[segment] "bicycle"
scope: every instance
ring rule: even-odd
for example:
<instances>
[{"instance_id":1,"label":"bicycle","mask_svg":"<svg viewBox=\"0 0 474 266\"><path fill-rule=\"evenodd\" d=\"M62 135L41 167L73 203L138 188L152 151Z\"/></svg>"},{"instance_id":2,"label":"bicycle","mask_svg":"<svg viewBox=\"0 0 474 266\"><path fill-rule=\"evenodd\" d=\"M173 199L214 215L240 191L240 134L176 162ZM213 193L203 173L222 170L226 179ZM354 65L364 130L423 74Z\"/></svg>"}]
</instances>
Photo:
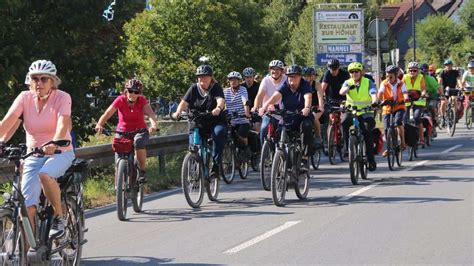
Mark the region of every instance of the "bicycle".
<instances>
[{"instance_id":1,"label":"bicycle","mask_svg":"<svg viewBox=\"0 0 474 266\"><path fill-rule=\"evenodd\" d=\"M474 108L474 88L471 88L471 90L465 90L464 93L464 97L469 97L468 100L465 115L465 122L466 128L470 130L472 128Z\"/></svg>"},{"instance_id":2,"label":"bicycle","mask_svg":"<svg viewBox=\"0 0 474 266\"><path fill-rule=\"evenodd\" d=\"M236 167L239 172L239 176L243 179L247 179L248 175L249 165L249 161L252 157L248 158L244 158L242 154L243 150L236 143L238 140L238 135L234 127L231 123L231 118L248 118L244 115L239 115L236 113L227 113L227 119L228 123L227 127L228 131L227 136L229 136L226 144L224 148L223 159L223 173L222 177L227 184L233 183Z\"/></svg>"},{"instance_id":3,"label":"bicycle","mask_svg":"<svg viewBox=\"0 0 474 266\"><path fill-rule=\"evenodd\" d=\"M260 176L262 187L267 191L271 191L271 172L273 160L275 152L275 148L277 141L276 124L276 120L280 119L280 118L275 111L272 111L265 114L270 117L271 121L268 125L267 135L266 135L261 149L260 164Z\"/></svg>"},{"instance_id":4,"label":"bicycle","mask_svg":"<svg viewBox=\"0 0 474 266\"><path fill-rule=\"evenodd\" d=\"M456 128L456 124L458 120L461 117L458 117L461 112L457 107L457 102L460 101L462 106L462 95L460 94L460 90L447 87L446 90L447 97L449 98L448 101L446 109L446 127L448 135L452 137L454 135Z\"/></svg>"},{"instance_id":5,"label":"bicycle","mask_svg":"<svg viewBox=\"0 0 474 266\"><path fill-rule=\"evenodd\" d=\"M301 144L300 132L287 130L286 122L288 117L302 114L299 112L292 112L284 110L280 110L275 112L283 116L283 120L284 122L281 128L280 140L277 147L274 155L271 176L271 183L272 199L275 205L280 207L285 205L285 195L289 186L294 186L295 192L297 196L300 200L306 199L309 189L310 176L308 171L303 171L301 167L303 152L303 148Z\"/></svg>"},{"instance_id":6,"label":"bicycle","mask_svg":"<svg viewBox=\"0 0 474 266\"><path fill-rule=\"evenodd\" d=\"M49 141L40 148L35 148L27 154L27 147L23 144L4 148L0 153L16 166L12 184L12 190L3 194L5 201L0 207L1 235L1 245L0 260L3 265L20 265L43 264L51 262L52 256L58 253L64 265L79 265L81 260L82 246L88 241L83 237L86 231L85 225L83 201L83 183L87 175L90 161L75 159L63 176L58 178L57 181L60 187L61 199L67 223L65 226L64 241L57 240L57 235L49 236L54 212L50 203L42 192L33 225L30 221L24 197L21 191L21 161L31 156L45 156L41 148L52 143L60 147L69 146L70 140L60 140L56 141Z\"/></svg>"},{"instance_id":7,"label":"bicycle","mask_svg":"<svg viewBox=\"0 0 474 266\"><path fill-rule=\"evenodd\" d=\"M344 144L342 136L341 123L341 113L344 109L343 107L331 106L329 110L330 111L329 116L328 139L328 154L329 160L332 165L336 164L335 158L336 156L336 152L338 152L340 157L340 161L344 161L343 156L343 148Z\"/></svg>"},{"instance_id":8,"label":"bicycle","mask_svg":"<svg viewBox=\"0 0 474 266\"><path fill-rule=\"evenodd\" d=\"M398 104L404 104L404 101L399 101L399 102L388 100L386 100L381 103L381 106L391 106L390 113L390 119L389 126L386 132L386 139L388 155L387 156L387 161L390 171L396 170L394 166L396 161L398 166L401 167L403 159L403 151L400 140L398 138L398 133L396 129L395 118L394 112L395 108Z\"/></svg>"},{"instance_id":9,"label":"bicycle","mask_svg":"<svg viewBox=\"0 0 474 266\"><path fill-rule=\"evenodd\" d=\"M138 162L135 156L135 151L133 143L136 134L145 132L148 129L139 129L132 132L117 131L104 129L104 134L109 135L109 136L113 133L117 134L113 141L112 148L116 154L116 158L115 167L116 165L115 178L116 201L117 209L117 216L120 221L125 221L127 218L128 200L131 199L134 211L137 213L141 212L143 207L144 191L144 184L137 182L137 178L140 174L140 170L138 166Z\"/></svg>"},{"instance_id":10,"label":"bicycle","mask_svg":"<svg viewBox=\"0 0 474 266\"><path fill-rule=\"evenodd\" d=\"M255 172L259 171L260 162L261 156L261 146L262 146L260 142L259 134L260 133L255 130L254 129L254 125L259 117L258 113L254 112L252 113L251 114L251 120L250 118L251 125L248 136L250 146L255 148L255 151L252 152L251 161L250 159L252 170Z\"/></svg>"},{"instance_id":11,"label":"bicycle","mask_svg":"<svg viewBox=\"0 0 474 266\"><path fill-rule=\"evenodd\" d=\"M315 170L319 169L321 154L324 153L324 145L322 142L321 145L319 147L315 147L314 153L311 156L311 164L314 170ZM318 113L321 112L320 110L314 107L313 108L312 112L314 113ZM316 139L316 135L314 131L313 132L313 139Z\"/></svg>"},{"instance_id":12,"label":"bicycle","mask_svg":"<svg viewBox=\"0 0 474 266\"><path fill-rule=\"evenodd\" d=\"M192 142L189 146L188 151L183 161L181 173L181 177L183 193L189 206L193 208L199 208L203 200L204 194L204 186L210 201L217 201L220 180L218 175L210 176L210 170L211 152L213 144L212 138L209 133L203 133L199 128L195 127L192 132ZM187 119L189 123L194 120L198 120L212 115L209 111L203 112L195 111L193 112L181 114L178 120L182 118Z\"/></svg>"},{"instance_id":13,"label":"bicycle","mask_svg":"<svg viewBox=\"0 0 474 266\"><path fill-rule=\"evenodd\" d=\"M357 108L356 106L348 106L343 109L347 112L352 112L353 116L352 122L353 126L350 130L349 135L349 163L350 175L351 181L353 185L358 185L359 175L363 179L367 179L368 171L368 161L365 140L360 127L359 116L356 112L366 112L374 110L372 107Z\"/></svg>"}]
</instances>

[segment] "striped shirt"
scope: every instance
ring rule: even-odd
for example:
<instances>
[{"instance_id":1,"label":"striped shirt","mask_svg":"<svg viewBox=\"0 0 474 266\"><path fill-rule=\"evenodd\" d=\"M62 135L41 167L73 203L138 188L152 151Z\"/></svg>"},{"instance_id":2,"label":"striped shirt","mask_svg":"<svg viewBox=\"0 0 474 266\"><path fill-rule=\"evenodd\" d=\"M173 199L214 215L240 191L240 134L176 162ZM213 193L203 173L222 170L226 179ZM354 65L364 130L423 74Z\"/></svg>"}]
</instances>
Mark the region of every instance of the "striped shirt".
<instances>
[{"instance_id":1,"label":"striped shirt","mask_svg":"<svg viewBox=\"0 0 474 266\"><path fill-rule=\"evenodd\" d=\"M245 114L244 104L248 101L248 94L246 88L242 86L240 86L237 92L233 93L235 92L230 87L224 89L224 94L226 105L227 111L231 113L236 112L240 116L244 116ZM248 119L242 117L240 118L233 118L230 123L233 125L241 124L245 124L249 123Z\"/></svg>"}]
</instances>

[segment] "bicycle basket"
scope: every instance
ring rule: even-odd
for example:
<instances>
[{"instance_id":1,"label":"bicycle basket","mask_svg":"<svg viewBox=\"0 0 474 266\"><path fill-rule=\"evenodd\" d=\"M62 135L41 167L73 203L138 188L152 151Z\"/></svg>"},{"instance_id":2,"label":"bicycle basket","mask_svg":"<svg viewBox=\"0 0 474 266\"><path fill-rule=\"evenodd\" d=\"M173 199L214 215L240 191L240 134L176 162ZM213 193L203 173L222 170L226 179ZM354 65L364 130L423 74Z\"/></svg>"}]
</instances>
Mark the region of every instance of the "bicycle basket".
<instances>
[{"instance_id":1,"label":"bicycle basket","mask_svg":"<svg viewBox=\"0 0 474 266\"><path fill-rule=\"evenodd\" d=\"M126 138L114 138L113 141L112 148L114 152L119 153L127 153L132 151L133 145L133 140Z\"/></svg>"}]
</instances>

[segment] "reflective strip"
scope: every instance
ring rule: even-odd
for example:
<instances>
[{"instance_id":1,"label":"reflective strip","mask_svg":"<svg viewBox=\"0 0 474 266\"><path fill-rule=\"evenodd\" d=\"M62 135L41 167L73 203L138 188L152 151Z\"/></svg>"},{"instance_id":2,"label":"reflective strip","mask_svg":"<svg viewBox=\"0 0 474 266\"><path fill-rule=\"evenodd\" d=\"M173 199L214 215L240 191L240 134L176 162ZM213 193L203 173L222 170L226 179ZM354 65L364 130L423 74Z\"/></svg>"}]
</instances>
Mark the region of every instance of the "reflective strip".
<instances>
[{"instance_id":1,"label":"reflective strip","mask_svg":"<svg viewBox=\"0 0 474 266\"><path fill-rule=\"evenodd\" d=\"M354 105L369 105L373 102L369 101L354 101L347 99L346 102L347 103Z\"/></svg>"}]
</instances>

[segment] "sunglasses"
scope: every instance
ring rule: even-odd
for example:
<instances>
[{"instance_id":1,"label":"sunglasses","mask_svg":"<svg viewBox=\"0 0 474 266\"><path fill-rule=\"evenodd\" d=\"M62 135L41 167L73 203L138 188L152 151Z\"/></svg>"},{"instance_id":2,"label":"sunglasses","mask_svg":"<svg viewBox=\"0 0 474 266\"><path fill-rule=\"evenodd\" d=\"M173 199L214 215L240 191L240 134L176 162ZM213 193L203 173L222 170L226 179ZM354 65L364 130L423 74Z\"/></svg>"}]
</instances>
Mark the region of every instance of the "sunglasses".
<instances>
[{"instance_id":1,"label":"sunglasses","mask_svg":"<svg viewBox=\"0 0 474 266\"><path fill-rule=\"evenodd\" d=\"M416 69L410 69L409 72L418 72L418 70Z\"/></svg>"},{"instance_id":2,"label":"sunglasses","mask_svg":"<svg viewBox=\"0 0 474 266\"><path fill-rule=\"evenodd\" d=\"M38 83L40 81L43 83L49 82L47 81L51 78L47 76L43 76L41 77L30 77L32 78L30 79L36 83Z\"/></svg>"},{"instance_id":3,"label":"sunglasses","mask_svg":"<svg viewBox=\"0 0 474 266\"><path fill-rule=\"evenodd\" d=\"M361 71L357 70L353 70L349 71L349 73L358 73Z\"/></svg>"},{"instance_id":4,"label":"sunglasses","mask_svg":"<svg viewBox=\"0 0 474 266\"><path fill-rule=\"evenodd\" d=\"M127 89L128 93L132 93L130 94L134 93L132 94L137 94L137 95L141 93L139 90Z\"/></svg>"}]
</instances>

